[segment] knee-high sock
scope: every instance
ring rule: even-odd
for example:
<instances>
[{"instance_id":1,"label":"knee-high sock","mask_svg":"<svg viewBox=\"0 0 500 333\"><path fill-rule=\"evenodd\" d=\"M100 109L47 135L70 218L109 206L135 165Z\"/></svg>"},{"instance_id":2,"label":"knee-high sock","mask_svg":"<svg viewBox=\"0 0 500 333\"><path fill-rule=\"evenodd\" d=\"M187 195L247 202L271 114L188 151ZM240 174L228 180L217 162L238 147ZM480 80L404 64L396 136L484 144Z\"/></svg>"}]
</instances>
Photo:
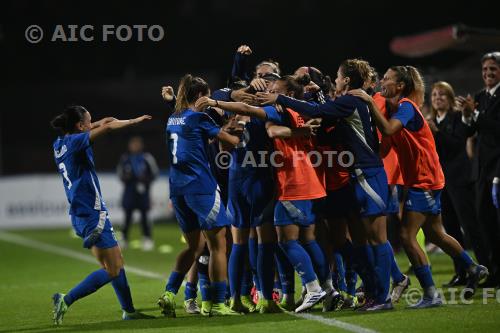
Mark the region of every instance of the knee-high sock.
<instances>
[{"instance_id":1,"label":"knee-high sock","mask_svg":"<svg viewBox=\"0 0 500 333\"><path fill-rule=\"evenodd\" d=\"M310 257L313 264L314 269L317 275L320 284L323 284L330 277L330 273L326 258L323 251L319 245L316 240L312 240L303 244L303 248L306 250Z\"/></svg>"},{"instance_id":2,"label":"knee-high sock","mask_svg":"<svg viewBox=\"0 0 500 333\"><path fill-rule=\"evenodd\" d=\"M431 272L430 267L429 265L421 265L423 266L414 267L413 269L417 278L418 279L420 284L424 291L424 295L427 297L432 298L435 296L435 287Z\"/></svg>"},{"instance_id":3,"label":"knee-high sock","mask_svg":"<svg viewBox=\"0 0 500 333\"><path fill-rule=\"evenodd\" d=\"M340 249L340 253L342 254L342 258L344 262L345 273L345 277L347 288L347 293L354 296L355 295L357 280L357 274L354 268L353 257L353 246L351 241L347 240L344 244Z\"/></svg>"},{"instance_id":4,"label":"knee-high sock","mask_svg":"<svg viewBox=\"0 0 500 333\"><path fill-rule=\"evenodd\" d=\"M235 244L233 243L228 265L228 273L229 277L230 293L231 297L239 297L241 289L243 276L244 265L246 261L246 256L248 252L248 248L247 244Z\"/></svg>"},{"instance_id":5,"label":"knee-high sock","mask_svg":"<svg viewBox=\"0 0 500 333\"><path fill-rule=\"evenodd\" d=\"M211 283L212 295L212 299L213 303L217 304L224 303L227 289L227 285L226 281L222 281L220 282L213 282Z\"/></svg>"},{"instance_id":6,"label":"knee-high sock","mask_svg":"<svg viewBox=\"0 0 500 333\"><path fill-rule=\"evenodd\" d=\"M464 249L458 256L457 256L453 258L454 262L456 262L459 268L460 268L465 271L470 271L470 267L475 266L475 264L473 260Z\"/></svg>"},{"instance_id":7,"label":"knee-high sock","mask_svg":"<svg viewBox=\"0 0 500 333\"><path fill-rule=\"evenodd\" d=\"M243 296L248 296L251 294L251 290L254 284L253 282L253 278L251 270L249 266L245 265L243 272L243 274L241 286L241 290L240 295Z\"/></svg>"},{"instance_id":8,"label":"knee-high sock","mask_svg":"<svg viewBox=\"0 0 500 333\"><path fill-rule=\"evenodd\" d=\"M210 301L212 300L211 293L211 285L209 277L208 272L200 272L199 270L198 275L199 285L201 296L202 301Z\"/></svg>"},{"instance_id":9,"label":"knee-high sock","mask_svg":"<svg viewBox=\"0 0 500 333\"><path fill-rule=\"evenodd\" d=\"M76 301L88 295L93 293L103 286L111 281L109 274L103 269L98 269L100 270L95 271L90 274L82 281L76 286L67 293L64 298L64 302L69 306Z\"/></svg>"},{"instance_id":10,"label":"knee-high sock","mask_svg":"<svg viewBox=\"0 0 500 333\"><path fill-rule=\"evenodd\" d=\"M345 274L347 289L347 293L353 296L354 296L356 292L356 288L358 277L358 276L355 270L354 270L351 265L350 270L348 266L346 269L346 274Z\"/></svg>"},{"instance_id":11,"label":"knee-high sock","mask_svg":"<svg viewBox=\"0 0 500 333\"><path fill-rule=\"evenodd\" d=\"M191 282L187 282L185 286L184 294L185 296L185 300L192 299L196 299L197 297L197 285Z\"/></svg>"},{"instance_id":12,"label":"knee-high sock","mask_svg":"<svg viewBox=\"0 0 500 333\"><path fill-rule=\"evenodd\" d=\"M391 277L393 281L393 283L398 283L404 280L405 277L400 270L398 265L395 259L395 256L394 251L389 241L387 243L390 248L391 252Z\"/></svg>"},{"instance_id":13,"label":"knee-high sock","mask_svg":"<svg viewBox=\"0 0 500 333\"><path fill-rule=\"evenodd\" d=\"M274 251L275 243L263 243L258 245L258 257L257 264L258 276L260 280L260 284L264 299L268 300L272 300L272 296L274 283L274 274L275 270L274 261Z\"/></svg>"},{"instance_id":14,"label":"knee-high sock","mask_svg":"<svg viewBox=\"0 0 500 333\"><path fill-rule=\"evenodd\" d=\"M335 285L339 291L342 291L347 292L347 289L344 263L341 255L340 252L334 252L335 268L334 273L333 271Z\"/></svg>"},{"instance_id":15,"label":"knee-high sock","mask_svg":"<svg viewBox=\"0 0 500 333\"><path fill-rule=\"evenodd\" d=\"M249 250L249 261L252 274L252 277L257 290L258 291L260 292L261 290L260 282L258 276L257 267L258 247L258 243L256 238L249 238L249 244L248 242Z\"/></svg>"},{"instance_id":16,"label":"knee-high sock","mask_svg":"<svg viewBox=\"0 0 500 333\"><path fill-rule=\"evenodd\" d=\"M280 245L289 260L299 275L302 281L302 284L305 285L310 282L317 280L317 277L314 271L311 259L308 254L300 244L295 240L284 242L280 242Z\"/></svg>"},{"instance_id":17,"label":"knee-high sock","mask_svg":"<svg viewBox=\"0 0 500 333\"><path fill-rule=\"evenodd\" d=\"M177 294L179 289L181 286L185 276L186 275L179 272L173 271L172 271L170 275L167 283L165 289L167 291L169 291L175 294Z\"/></svg>"},{"instance_id":18,"label":"knee-high sock","mask_svg":"<svg viewBox=\"0 0 500 333\"><path fill-rule=\"evenodd\" d=\"M127 311L125 312L131 313L135 311L132 300L131 292L124 269L122 268L118 276L111 281L111 282L121 306L122 310Z\"/></svg>"},{"instance_id":19,"label":"knee-high sock","mask_svg":"<svg viewBox=\"0 0 500 333\"><path fill-rule=\"evenodd\" d=\"M391 263L393 258L394 258L392 249L387 241L385 243L373 246L372 247L374 255L375 261L376 285L377 290L376 295L376 303L382 303L386 302L389 296L390 284Z\"/></svg>"},{"instance_id":20,"label":"knee-high sock","mask_svg":"<svg viewBox=\"0 0 500 333\"><path fill-rule=\"evenodd\" d=\"M295 294L295 284L294 269L292 264L291 264L282 248L276 243L275 250L275 256L276 266L278 270L279 278L281 283L283 294Z\"/></svg>"},{"instance_id":21,"label":"knee-high sock","mask_svg":"<svg viewBox=\"0 0 500 333\"><path fill-rule=\"evenodd\" d=\"M373 297L375 297L376 290L375 287L375 272L374 268L375 260L372 249L370 245L365 245L361 246L357 246L353 247L353 256L355 267L355 269L361 278L362 279L365 291Z\"/></svg>"}]
</instances>

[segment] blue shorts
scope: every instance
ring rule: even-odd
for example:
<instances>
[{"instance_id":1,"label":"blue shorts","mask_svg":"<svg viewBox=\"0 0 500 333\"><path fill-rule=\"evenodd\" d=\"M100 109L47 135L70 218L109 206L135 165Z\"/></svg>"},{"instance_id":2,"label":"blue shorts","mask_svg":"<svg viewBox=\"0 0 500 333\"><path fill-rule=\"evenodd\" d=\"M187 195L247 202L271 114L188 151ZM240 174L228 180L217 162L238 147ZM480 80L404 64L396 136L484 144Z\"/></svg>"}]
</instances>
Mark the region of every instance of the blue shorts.
<instances>
[{"instance_id":1,"label":"blue shorts","mask_svg":"<svg viewBox=\"0 0 500 333\"><path fill-rule=\"evenodd\" d=\"M82 216L78 216L72 215L71 218L72 225L75 232L79 237L83 239L91 234L98 226L103 228L101 235L99 239L94 245L99 248L103 249L112 248L118 245L114 231L112 226L109 220L108 211L96 211L88 215Z\"/></svg>"},{"instance_id":2,"label":"blue shorts","mask_svg":"<svg viewBox=\"0 0 500 333\"><path fill-rule=\"evenodd\" d=\"M399 212L400 201L402 200L403 188L401 185L389 185L389 198L388 203L387 214L398 214Z\"/></svg>"},{"instance_id":3,"label":"blue shorts","mask_svg":"<svg viewBox=\"0 0 500 333\"><path fill-rule=\"evenodd\" d=\"M415 188L409 188L408 190L406 199L404 204L404 208L409 211L413 211L432 214L433 215L439 215L441 212L441 204L440 199L442 190L426 190Z\"/></svg>"},{"instance_id":4,"label":"blue shorts","mask_svg":"<svg viewBox=\"0 0 500 333\"><path fill-rule=\"evenodd\" d=\"M376 216L385 215L387 209L389 196L387 178L385 171L382 167L377 168L355 169L355 176L352 177L356 199L359 211L361 217Z\"/></svg>"},{"instance_id":5,"label":"blue shorts","mask_svg":"<svg viewBox=\"0 0 500 333\"><path fill-rule=\"evenodd\" d=\"M348 183L348 184L339 189L331 191L327 191L327 196L324 202L324 214L326 218L336 218L347 217L352 211L357 212L359 208L356 203L357 200L354 191L352 184Z\"/></svg>"},{"instance_id":6,"label":"blue shorts","mask_svg":"<svg viewBox=\"0 0 500 333\"><path fill-rule=\"evenodd\" d=\"M261 226L265 219L265 209L273 200L273 190L261 182L257 181L250 188L235 186L230 186L228 198L228 216L232 225L238 228L244 228Z\"/></svg>"},{"instance_id":7,"label":"blue shorts","mask_svg":"<svg viewBox=\"0 0 500 333\"><path fill-rule=\"evenodd\" d=\"M176 217L179 225L184 234L198 229L205 230L210 230L214 228L226 226L230 224L226 214L226 209L222 201L218 190L213 194L190 194L170 197L171 199Z\"/></svg>"},{"instance_id":8,"label":"blue shorts","mask_svg":"<svg viewBox=\"0 0 500 333\"><path fill-rule=\"evenodd\" d=\"M315 216L311 209L313 205L312 200L281 200L276 203L274 211L274 226L284 226L294 224L301 226L308 226L314 224Z\"/></svg>"}]
</instances>

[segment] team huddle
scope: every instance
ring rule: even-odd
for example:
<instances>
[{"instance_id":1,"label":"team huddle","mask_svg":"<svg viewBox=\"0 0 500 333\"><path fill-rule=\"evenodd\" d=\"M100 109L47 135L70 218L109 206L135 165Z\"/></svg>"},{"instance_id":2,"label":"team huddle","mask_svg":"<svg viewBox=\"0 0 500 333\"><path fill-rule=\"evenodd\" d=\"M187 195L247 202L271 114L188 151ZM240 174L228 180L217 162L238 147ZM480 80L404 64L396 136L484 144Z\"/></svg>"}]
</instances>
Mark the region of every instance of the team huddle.
<instances>
[{"instance_id":1,"label":"team huddle","mask_svg":"<svg viewBox=\"0 0 500 333\"><path fill-rule=\"evenodd\" d=\"M188 246L179 254L158 304L164 316L176 317L176 296L185 279L185 312L207 316L233 316L256 312L263 313L304 312L321 303L324 312L341 310L374 311L391 310L410 284L410 278L400 271L387 236L387 215L401 215L401 242L423 291L422 299L410 307L416 309L441 306L443 302L435 286L427 257L416 237L421 229L426 238L447 253L467 274L465 298L472 298L479 283L489 275L487 268L474 262L457 240L446 233L442 225L440 196L445 183L432 131L420 110L424 100L424 83L418 70L411 66L391 66L380 79L374 68L364 59L347 59L340 64L334 82L315 67L300 67L291 75L282 75L276 61L262 61L249 76L241 58L252 50L242 45L237 54L229 87L213 91L204 79L187 74L181 80L176 94L171 86L162 88L162 96L173 110L166 125L167 145L171 163L169 177L170 197L177 221ZM122 307L124 319L151 318L134 309L120 250L108 218L94 166L91 144L108 131L126 127L152 118L148 115L129 120L105 119L92 123L89 112L81 106L71 106L51 122L63 134L54 143L54 153L70 205L70 213L74 229L102 266L69 292L54 294L54 322L60 324L70 304L111 282ZM300 278L302 291L300 299L295 299L295 271ZM199 288L202 302L200 307L196 301ZM220 165L222 155L229 163Z\"/></svg>"}]
</instances>

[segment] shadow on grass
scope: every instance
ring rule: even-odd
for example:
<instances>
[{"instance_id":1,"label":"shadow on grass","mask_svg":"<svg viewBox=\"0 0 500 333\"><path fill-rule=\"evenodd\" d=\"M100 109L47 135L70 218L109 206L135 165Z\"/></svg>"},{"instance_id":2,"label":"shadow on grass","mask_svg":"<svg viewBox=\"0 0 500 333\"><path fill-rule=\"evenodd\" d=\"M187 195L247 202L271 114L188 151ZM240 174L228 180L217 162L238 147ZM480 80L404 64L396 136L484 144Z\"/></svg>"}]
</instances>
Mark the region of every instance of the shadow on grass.
<instances>
[{"instance_id":1,"label":"shadow on grass","mask_svg":"<svg viewBox=\"0 0 500 333\"><path fill-rule=\"evenodd\" d=\"M51 325L40 325L15 329L0 330L0 333L15 332L81 332L92 332L108 330L118 331L122 330L167 328L181 328L187 331L191 328L202 327L207 328L214 327L239 325L251 322L254 323L266 323L290 321L292 318L286 314L275 314L263 315L250 315L238 316L214 317L208 318L197 315L189 316L182 316L174 319L162 317L157 317L153 319L137 320L125 321L121 320L115 321L104 321L95 323L83 324L64 324L59 327Z\"/></svg>"}]
</instances>

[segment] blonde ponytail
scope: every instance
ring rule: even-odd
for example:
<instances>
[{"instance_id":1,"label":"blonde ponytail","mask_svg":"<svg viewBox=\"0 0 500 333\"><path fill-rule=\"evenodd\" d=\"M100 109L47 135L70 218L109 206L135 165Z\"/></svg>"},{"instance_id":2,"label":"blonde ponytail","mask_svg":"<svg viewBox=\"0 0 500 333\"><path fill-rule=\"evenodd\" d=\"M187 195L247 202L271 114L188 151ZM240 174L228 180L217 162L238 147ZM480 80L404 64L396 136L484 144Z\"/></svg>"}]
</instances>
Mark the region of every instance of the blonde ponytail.
<instances>
[{"instance_id":1,"label":"blonde ponytail","mask_svg":"<svg viewBox=\"0 0 500 333\"><path fill-rule=\"evenodd\" d=\"M188 108L189 102L188 104L187 97L187 91L191 85L192 81L193 78L191 74L186 74L181 80L179 85L175 107L175 112L178 113Z\"/></svg>"}]
</instances>

